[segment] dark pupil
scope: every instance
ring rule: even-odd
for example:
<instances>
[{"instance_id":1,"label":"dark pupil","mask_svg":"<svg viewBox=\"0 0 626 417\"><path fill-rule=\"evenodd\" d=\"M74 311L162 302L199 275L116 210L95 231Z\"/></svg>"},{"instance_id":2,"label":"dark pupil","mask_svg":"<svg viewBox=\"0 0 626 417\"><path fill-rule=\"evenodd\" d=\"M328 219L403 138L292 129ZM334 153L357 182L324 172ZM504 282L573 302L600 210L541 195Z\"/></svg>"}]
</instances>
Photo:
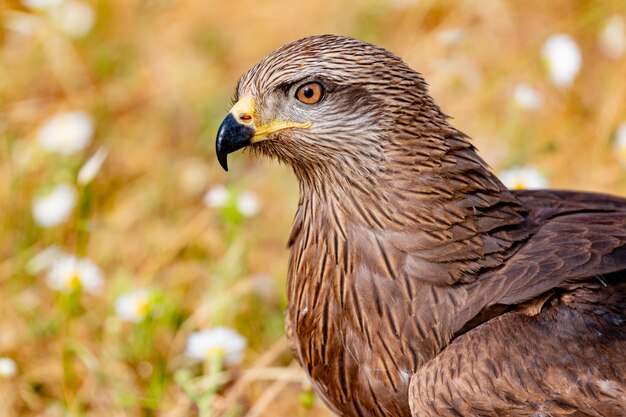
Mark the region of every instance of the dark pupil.
<instances>
[{"instance_id":1,"label":"dark pupil","mask_svg":"<svg viewBox=\"0 0 626 417\"><path fill-rule=\"evenodd\" d=\"M311 98L314 96L314 91L312 88L308 87L306 87L303 92L303 94L305 97L310 99Z\"/></svg>"}]
</instances>

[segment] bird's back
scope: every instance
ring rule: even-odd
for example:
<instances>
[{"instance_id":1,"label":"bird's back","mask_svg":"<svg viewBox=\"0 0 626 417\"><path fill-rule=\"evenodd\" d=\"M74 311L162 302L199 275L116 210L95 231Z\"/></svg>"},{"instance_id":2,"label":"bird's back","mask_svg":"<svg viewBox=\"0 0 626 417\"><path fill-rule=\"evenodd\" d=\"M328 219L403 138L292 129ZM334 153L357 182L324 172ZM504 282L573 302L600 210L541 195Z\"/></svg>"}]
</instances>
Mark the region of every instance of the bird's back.
<instances>
[{"instance_id":1,"label":"bird's back","mask_svg":"<svg viewBox=\"0 0 626 417\"><path fill-rule=\"evenodd\" d=\"M496 294L490 307L496 313L467 327L439 354L416 373L411 382L409 397L414 415L435 416L478 415L483 416L620 416L626 413L626 270L626 200L608 195L563 191L540 190L513 192L527 209L529 218L537 227L536 231L500 271L490 272L479 278L471 285Z\"/></svg>"},{"instance_id":2,"label":"bird's back","mask_svg":"<svg viewBox=\"0 0 626 417\"><path fill-rule=\"evenodd\" d=\"M623 416L626 412L626 295L626 273L622 271L603 277L608 282L606 287L598 282L565 291L555 291L490 320L460 336L415 374L411 382L409 396L413 416L607 416Z\"/></svg>"}]
</instances>

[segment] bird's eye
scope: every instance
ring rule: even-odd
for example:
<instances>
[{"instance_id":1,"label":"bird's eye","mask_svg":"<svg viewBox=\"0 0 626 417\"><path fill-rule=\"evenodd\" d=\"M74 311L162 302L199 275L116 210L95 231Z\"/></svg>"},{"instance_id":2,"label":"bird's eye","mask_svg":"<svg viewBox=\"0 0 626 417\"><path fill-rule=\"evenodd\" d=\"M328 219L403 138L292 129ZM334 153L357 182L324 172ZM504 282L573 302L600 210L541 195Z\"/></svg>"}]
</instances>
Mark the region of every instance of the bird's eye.
<instances>
[{"instance_id":1,"label":"bird's eye","mask_svg":"<svg viewBox=\"0 0 626 417\"><path fill-rule=\"evenodd\" d=\"M297 89L295 97L303 103L308 104L314 104L318 102L323 98L324 94L324 88L320 83L316 82L311 82L301 86Z\"/></svg>"}]
</instances>

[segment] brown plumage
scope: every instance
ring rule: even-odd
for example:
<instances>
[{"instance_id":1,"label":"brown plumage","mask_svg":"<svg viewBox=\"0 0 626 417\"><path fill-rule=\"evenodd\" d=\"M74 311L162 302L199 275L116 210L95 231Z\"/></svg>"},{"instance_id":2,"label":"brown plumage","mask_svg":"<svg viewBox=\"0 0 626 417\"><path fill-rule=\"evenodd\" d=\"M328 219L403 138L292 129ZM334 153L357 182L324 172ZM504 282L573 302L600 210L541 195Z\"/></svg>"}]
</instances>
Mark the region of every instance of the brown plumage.
<instances>
[{"instance_id":1,"label":"brown plumage","mask_svg":"<svg viewBox=\"0 0 626 417\"><path fill-rule=\"evenodd\" d=\"M251 152L273 157L292 166L300 184L300 200L289 242L291 253L288 280L287 330L296 356L309 375L316 390L333 411L342 416L626 416L626 200L612 196L562 191L510 191L495 177L464 134L452 126L430 96L423 78L390 52L358 40L328 35L303 38L271 53L243 76L237 86L236 104L218 132L217 153L225 168L227 154L246 145Z\"/></svg>"}]
</instances>

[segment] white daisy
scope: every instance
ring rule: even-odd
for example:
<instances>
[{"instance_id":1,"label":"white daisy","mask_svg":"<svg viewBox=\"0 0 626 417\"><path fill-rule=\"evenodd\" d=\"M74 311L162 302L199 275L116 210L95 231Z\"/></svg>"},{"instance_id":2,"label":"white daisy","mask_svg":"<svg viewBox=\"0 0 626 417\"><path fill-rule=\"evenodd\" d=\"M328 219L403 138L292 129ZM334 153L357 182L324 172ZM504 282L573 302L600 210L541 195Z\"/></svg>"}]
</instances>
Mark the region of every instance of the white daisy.
<instances>
[{"instance_id":1,"label":"white daisy","mask_svg":"<svg viewBox=\"0 0 626 417\"><path fill-rule=\"evenodd\" d=\"M565 34L552 35L544 44L541 53L544 60L547 66L551 80L557 87L569 87L572 83L582 67L582 56L578 46L574 39L570 36Z\"/></svg>"},{"instance_id":2,"label":"white daisy","mask_svg":"<svg viewBox=\"0 0 626 417\"><path fill-rule=\"evenodd\" d=\"M217 185L210 189L205 195L203 200L205 205L212 208L219 208L223 207L227 205L230 199L230 193L226 187L221 185Z\"/></svg>"},{"instance_id":3,"label":"white daisy","mask_svg":"<svg viewBox=\"0 0 626 417\"><path fill-rule=\"evenodd\" d=\"M436 34L436 38L439 43L443 45L449 46L461 43L465 37L465 31L460 28L452 28L450 29L443 30Z\"/></svg>"},{"instance_id":4,"label":"white daisy","mask_svg":"<svg viewBox=\"0 0 626 417\"><path fill-rule=\"evenodd\" d=\"M251 217L256 215L260 210L260 204L256 196L251 192L247 191L240 194L237 199L237 208L239 212L243 215L247 217Z\"/></svg>"},{"instance_id":5,"label":"white daisy","mask_svg":"<svg viewBox=\"0 0 626 417\"><path fill-rule=\"evenodd\" d=\"M65 0L57 7L50 9L49 14L51 21L60 31L73 38L79 38L84 36L90 32L94 25L95 19L95 14L93 8L87 3L74 0Z\"/></svg>"},{"instance_id":6,"label":"white daisy","mask_svg":"<svg viewBox=\"0 0 626 417\"><path fill-rule=\"evenodd\" d=\"M271 276L263 274L259 274L251 277L250 279L252 284L252 291L261 296L265 298L269 299L273 298L276 294L276 287L274 281Z\"/></svg>"},{"instance_id":7,"label":"white daisy","mask_svg":"<svg viewBox=\"0 0 626 417\"><path fill-rule=\"evenodd\" d=\"M51 118L40 128L38 134L38 140L40 145L45 149L54 152L67 155L75 153L87 147L91 141L93 134L93 126L91 117L84 112L77 111L61 113Z\"/></svg>"},{"instance_id":8,"label":"white daisy","mask_svg":"<svg viewBox=\"0 0 626 417\"><path fill-rule=\"evenodd\" d=\"M40 22L37 18L29 14L22 14L14 17L10 17L5 20L5 27L13 31L25 36L29 36L34 34L37 30Z\"/></svg>"},{"instance_id":9,"label":"white daisy","mask_svg":"<svg viewBox=\"0 0 626 417\"><path fill-rule=\"evenodd\" d=\"M616 156L619 162L626 168L626 122L623 122L618 128L616 132L615 139L615 143L614 147Z\"/></svg>"},{"instance_id":10,"label":"white daisy","mask_svg":"<svg viewBox=\"0 0 626 417\"><path fill-rule=\"evenodd\" d=\"M17 366L16 362L12 359L7 357L0 357L0 378L10 378L16 375L17 371Z\"/></svg>"},{"instance_id":11,"label":"white daisy","mask_svg":"<svg viewBox=\"0 0 626 417\"><path fill-rule=\"evenodd\" d=\"M205 360L211 355L217 354L223 357L225 363L230 365L240 363L243 357L243 353L247 344L246 339L233 330L223 327L215 327L215 328L192 333L189 337L186 350L186 354L190 357L197 360Z\"/></svg>"},{"instance_id":12,"label":"white daisy","mask_svg":"<svg viewBox=\"0 0 626 417\"><path fill-rule=\"evenodd\" d=\"M78 258L74 256L67 255L55 261L47 276L47 284L53 289L62 292L70 293L76 291L83 291L94 294L99 293L102 288L104 280L102 272L91 260L84 258Z\"/></svg>"},{"instance_id":13,"label":"white daisy","mask_svg":"<svg viewBox=\"0 0 626 417\"><path fill-rule=\"evenodd\" d=\"M85 162L79 171L77 177L77 182L81 185L85 185L91 182L99 172L102 165L108 154L108 151L100 147L97 152Z\"/></svg>"},{"instance_id":14,"label":"white daisy","mask_svg":"<svg viewBox=\"0 0 626 417\"><path fill-rule=\"evenodd\" d=\"M139 322L145 319L151 311L153 306L153 300L152 293L146 289L140 289L122 295L117 298L115 305L116 314L122 321L135 322Z\"/></svg>"},{"instance_id":15,"label":"white daisy","mask_svg":"<svg viewBox=\"0 0 626 417\"><path fill-rule=\"evenodd\" d=\"M504 185L513 190L536 189L546 188L549 184L548 180L535 168L530 166L524 167L517 167L501 172L499 176Z\"/></svg>"},{"instance_id":16,"label":"white daisy","mask_svg":"<svg viewBox=\"0 0 626 417\"><path fill-rule=\"evenodd\" d=\"M57 260L64 256L65 254L61 248L57 245L51 245L41 251L31 258L26 264L26 269L29 274L35 275L40 273L46 270Z\"/></svg>"},{"instance_id":17,"label":"white daisy","mask_svg":"<svg viewBox=\"0 0 626 417\"><path fill-rule=\"evenodd\" d=\"M197 195L207 188L210 172L209 166L201 158L189 158L181 163L178 171L179 173L179 183L182 190L189 195Z\"/></svg>"},{"instance_id":18,"label":"white daisy","mask_svg":"<svg viewBox=\"0 0 626 417\"><path fill-rule=\"evenodd\" d=\"M613 59L618 59L626 53L626 20L624 16L614 15L607 21L599 36L599 45L604 54Z\"/></svg>"},{"instance_id":19,"label":"white daisy","mask_svg":"<svg viewBox=\"0 0 626 417\"><path fill-rule=\"evenodd\" d=\"M56 7L63 3L64 0L21 0L22 4L30 8L37 9L48 9Z\"/></svg>"},{"instance_id":20,"label":"white daisy","mask_svg":"<svg viewBox=\"0 0 626 417\"><path fill-rule=\"evenodd\" d=\"M36 222L41 226L47 228L55 226L65 221L71 213L75 206L77 197L76 191L70 184L59 184L49 193L44 195L36 196L33 201L32 214Z\"/></svg>"},{"instance_id":21,"label":"white daisy","mask_svg":"<svg viewBox=\"0 0 626 417\"><path fill-rule=\"evenodd\" d=\"M513 94L513 99L516 105L523 109L528 110L535 110L541 108L543 101L542 97L539 92L530 86L526 84L518 84L515 88Z\"/></svg>"}]
</instances>

